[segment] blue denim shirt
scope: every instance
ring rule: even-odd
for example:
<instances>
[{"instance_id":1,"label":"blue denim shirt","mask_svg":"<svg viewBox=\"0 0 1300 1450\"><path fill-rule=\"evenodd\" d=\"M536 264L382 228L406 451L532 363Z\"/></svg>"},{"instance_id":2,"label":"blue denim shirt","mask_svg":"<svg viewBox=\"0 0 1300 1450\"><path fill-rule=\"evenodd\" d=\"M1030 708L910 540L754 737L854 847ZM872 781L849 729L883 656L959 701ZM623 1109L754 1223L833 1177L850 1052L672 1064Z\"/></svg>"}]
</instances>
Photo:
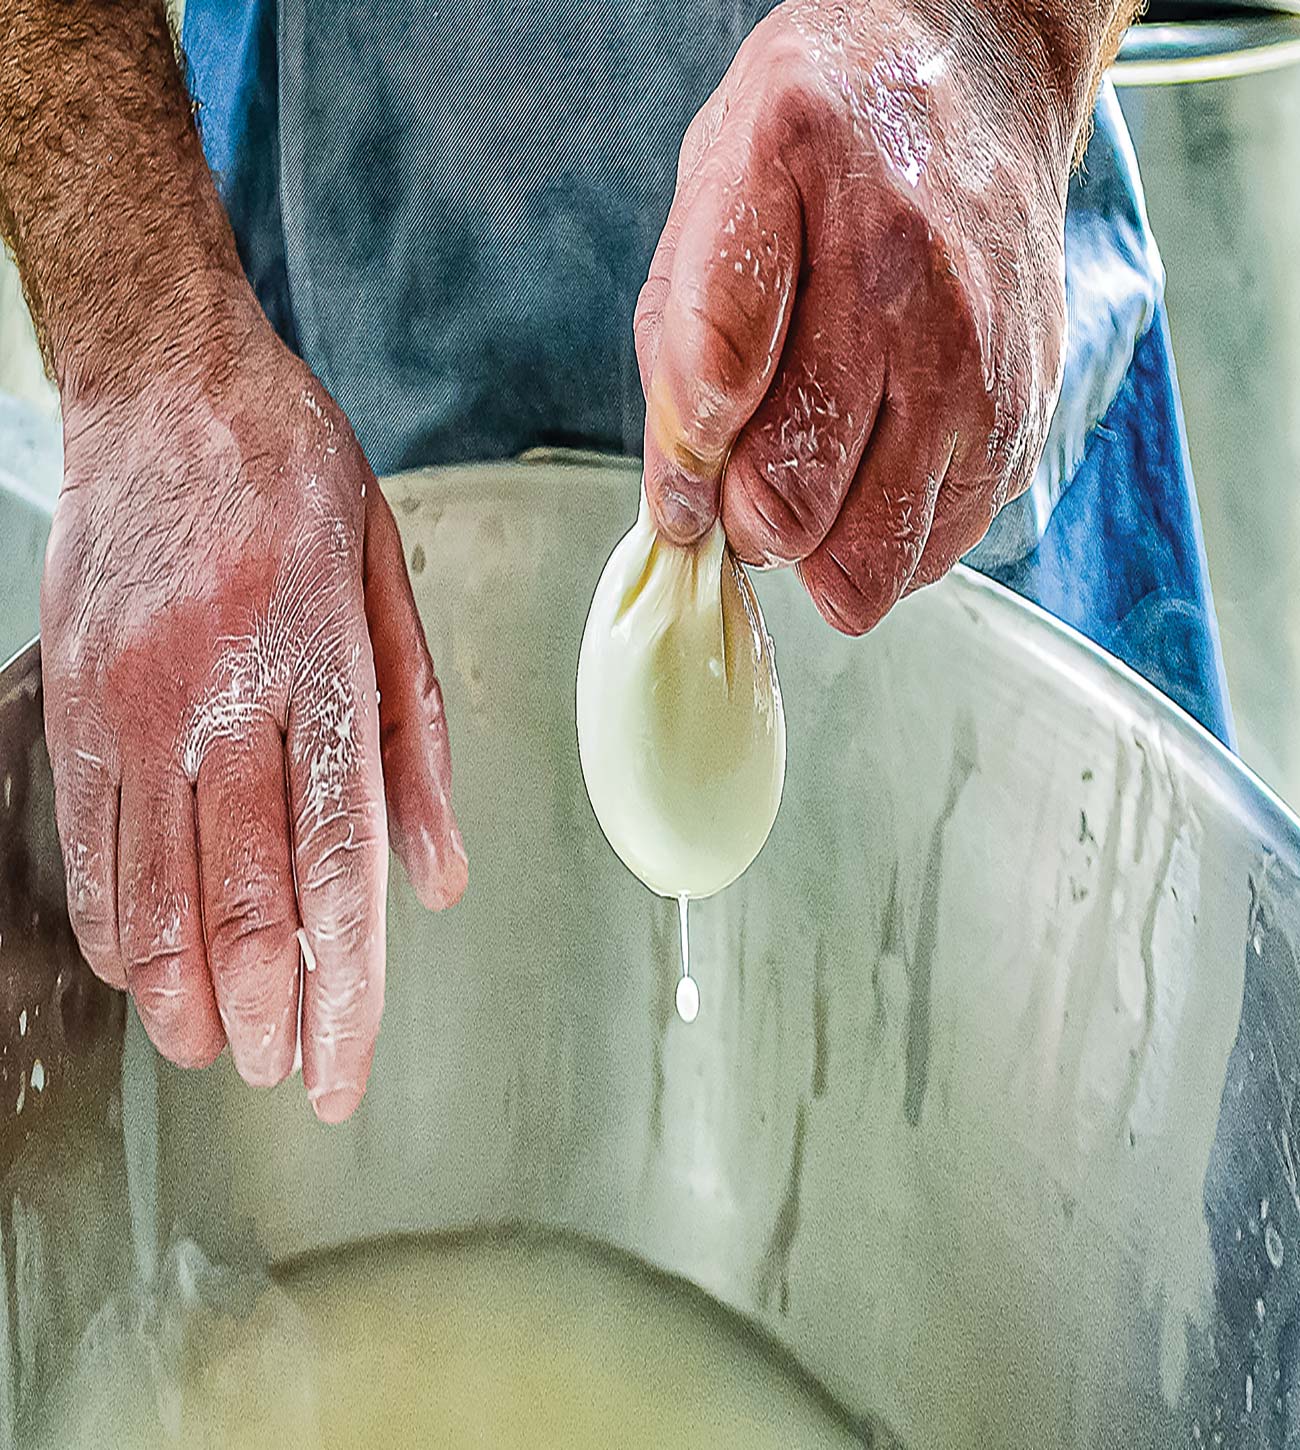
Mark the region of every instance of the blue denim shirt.
<instances>
[{"instance_id":1,"label":"blue denim shirt","mask_svg":"<svg viewBox=\"0 0 1300 1450\"><path fill-rule=\"evenodd\" d=\"M470 458L504 457L547 442L639 451L644 415L631 331L634 303L671 200L681 134L771 0L461 0L405 0L400 7L322 0L188 0L184 38L206 148L253 284L272 321L339 399L376 471ZM1102 89L1086 159L1071 183L1066 229L1068 340L1063 392L1031 491L1005 508L968 562L1015 588L1119 655L1225 740L1232 730L1162 303L1163 274L1144 211L1136 164L1113 91Z\"/></svg>"}]
</instances>

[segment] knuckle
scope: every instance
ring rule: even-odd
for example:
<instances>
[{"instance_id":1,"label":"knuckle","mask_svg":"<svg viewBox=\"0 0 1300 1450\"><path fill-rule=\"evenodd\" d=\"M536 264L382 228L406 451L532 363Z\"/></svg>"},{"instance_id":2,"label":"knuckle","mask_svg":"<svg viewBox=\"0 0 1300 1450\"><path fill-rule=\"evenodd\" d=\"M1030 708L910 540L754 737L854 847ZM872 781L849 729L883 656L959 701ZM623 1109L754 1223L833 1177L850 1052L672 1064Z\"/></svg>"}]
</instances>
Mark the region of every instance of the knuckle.
<instances>
[{"instance_id":1,"label":"knuckle","mask_svg":"<svg viewBox=\"0 0 1300 1450\"><path fill-rule=\"evenodd\" d=\"M163 949L156 951L130 951L127 956L127 977L133 999L152 1040L168 1058L184 1068L208 1066L219 1054L223 1042L205 1024L204 1015L195 999L195 988L206 968L197 951Z\"/></svg>"},{"instance_id":2,"label":"knuckle","mask_svg":"<svg viewBox=\"0 0 1300 1450\"><path fill-rule=\"evenodd\" d=\"M268 919L258 914L226 915L211 928L208 946L214 972L240 984L262 980L269 965L286 959L291 952L296 926L281 915Z\"/></svg>"},{"instance_id":3,"label":"knuckle","mask_svg":"<svg viewBox=\"0 0 1300 1450\"><path fill-rule=\"evenodd\" d=\"M1020 426L1015 430L1006 430L1013 434L1025 429L1026 423L1038 410L1041 402L1040 390L1036 385L1035 376L1027 361L1017 358L1009 361L1002 371L1000 386L999 413L1015 421Z\"/></svg>"},{"instance_id":4,"label":"knuckle","mask_svg":"<svg viewBox=\"0 0 1300 1450\"><path fill-rule=\"evenodd\" d=\"M985 536L999 505L994 482L986 478L975 484L968 484L965 496L957 499L948 496L946 482L944 488L945 507L936 522L915 573L927 584L936 582L949 572L956 563Z\"/></svg>"},{"instance_id":5,"label":"knuckle","mask_svg":"<svg viewBox=\"0 0 1300 1450\"><path fill-rule=\"evenodd\" d=\"M993 371L993 360L989 355L990 341L981 323L975 299L942 242L936 241L933 263L934 278L930 290L930 313L940 324L931 329L933 340L933 361L929 376L932 387L937 396L952 388L954 381L969 391L971 400L978 405L989 402L991 390L985 383Z\"/></svg>"},{"instance_id":6,"label":"knuckle","mask_svg":"<svg viewBox=\"0 0 1300 1450\"><path fill-rule=\"evenodd\" d=\"M240 959L264 960L284 949L297 929L283 892L258 869L228 879L205 913L208 947L213 956L223 960Z\"/></svg>"},{"instance_id":7,"label":"knuckle","mask_svg":"<svg viewBox=\"0 0 1300 1450\"><path fill-rule=\"evenodd\" d=\"M910 488L883 492L883 510L840 539L833 535L826 545L812 556L805 567L805 581L824 615L843 633L859 636L873 628L894 606L922 558L930 531L929 514L918 491Z\"/></svg>"},{"instance_id":8,"label":"knuckle","mask_svg":"<svg viewBox=\"0 0 1300 1450\"><path fill-rule=\"evenodd\" d=\"M981 540L1005 505L1025 492L1031 486L1040 448L1025 438L1019 443L1004 450L997 461L996 472L974 491L968 510L970 517L965 529L967 548L972 548Z\"/></svg>"},{"instance_id":9,"label":"knuckle","mask_svg":"<svg viewBox=\"0 0 1300 1450\"><path fill-rule=\"evenodd\" d=\"M850 570L832 556L832 567L805 581L821 613L840 632L853 637L864 635L882 618L897 597L898 587L895 583L887 590L879 588L879 576Z\"/></svg>"},{"instance_id":10,"label":"knuckle","mask_svg":"<svg viewBox=\"0 0 1300 1450\"><path fill-rule=\"evenodd\" d=\"M845 97L834 90L821 75L809 72L806 62L791 71L777 101L776 118L788 142L820 151L825 151L827 138L842 127L847 115Z\"/></svg>"},{"instance_id":11,"label":"knuckle","mask_svg":"<svg viewBox=\"0 0 1300 1450\"><path fill-rule=\"evenodd\" d=\"M913 577L916 588L927 587L936 583L946 576L959 560L965 550L962 546L945 543L926 551Z\"/></svg>"},{"instance_id":12,"label":"knuckle","mask_svg":"<svg viewBox=\"0 0 1300 1450\"><path fill-rule=\"evenodd\" d=\"M299 857L298 886L301 911L313 952L325 960L353 960L370 955L380 934L387 863L387 836L348 821L325 836L319 833Z\"/></svg>"},{"instance_id":13,"label":"knuckle","mask_svg":"<svg viewBox=\"0 0 1300 1450\"><path fill-rule=\"evenodd\" d=\"M299 833L297 857L299 890L304 906L309 902L320 908L326 908L332 900L343 903L354 897L369 899L383 878L387 851L386 832L371 810L350 810L343 808L331 817L324 817L311 823L308 829Z\"/></svg>"},{"instance_id":14,"label":"knuckle","mask_svg":"<svg viewBox=\"0 0 1300 1450\"><path fill-rule=\"evenodd\" d=\"M988 446L996 437L995 423L991 415L987 420L987 427L976 433L972 430L964 435L964 456L959 460L955 458L944 477L936 509L935 526L947 529L964 520L966 515L980 512L989 513L986 503L993 501L997 494L999 478L1004 471L1000 460Z\"/></svg>"},{"instance_id":15,"label":"knuckle","mask_svg":"<svg viewBox=\"0 0 1300 1450\"><path fill-rule=\"evenodd\" d=\"M772 88L771 102L766 112L782 145L821 147L828 135L840 131L849 116L849 97L833 83L825 68L815 61L803 36L780 28L765 35L760 57L755 58L761 74L754 76Z\"/></svg>"},{"instance_id":16,"label":"knuckle","mask_svg":"<svg viewBox=\"0 0 1300 1450\"><path fill-rule=\"evenodd\" d=\"M108 961L116 957L118 952L117 924L114 917L97 906L93 909L69 907L69 918L82 952L92 964L96 961Z\"/></svg>"},{"instance_id":17,"label":"knuckle","mask_svg":"<svg viewBox=\"0 0 1300 1450\"><path fill-rule=\"evenodd\" d=\"M862 425L825 390L812 372L806 369L802 382L789 382L780 408L764 420L756 432L746 434L733 454L728 473L751 504L757 536L766 540L764 551L770 563L788 563L807 557L828 534L846 496L861 448L854 430Z\"/></svg>"},{"instance_id":18,"label":"knuckle","mask_svg":"<svg viewBox=\"0 0 1300 1450\"><path fill-rule=\"evenodd\" d=\"M148 1003L161 1005L184 1000L190 978L196 970L202 970L202 960L193 948L175 948L132 941L129 937L124 943L126 964L132 979L132 990Z\"/></svg>"},{"instance_id":19,"label":"knuckle","mask_svg":"<svg viewBox=\"0 0 1300 1450\"><path fill-rule=\"evenodd\" d=\"M698 161L718 139L730 109L729 81L725 77L718 88L695 115L688 126L678 153L678 184L687 175Z\"/></svg>"},{"instance_id":20,"label":"knuckle","mask_svg":"<svg viewBox=\"0 0 1300 1450\"><path fill-rule=\"evenodd\" d=\"M644 348L650 340L650 334L658 330L669 289L668 277L656 273L652 264L651 273L640 289L635 307L633 321L634 337L639 348Z\"/></svg>"},{"instance_id":21,"label":"knuckle","mask_svg":"<svg viewBox=\"0 0 1300 1450\"><path fill-rule=\"evenodd\" d=\"M768 456L762 460L733 456L724 490L729 534L734 534L744 556L754 555L753 562L768 564L787 564L806 558L825 536L827 526L812 496L794 471L783 467L784 461Z\"/></svg>"},{"instance_id":22,"label":"knuckle","mask_svg":"<svg viewBox=\"0 0 1300 1450\"><path fill-rule=\"evenodd\" d=\"M697 405L691 412L708 414L709 409L700 409L698 395L703 391L725 394L752 387L754 374L755 340L758 335L753 298L744 286L736 286L725 271L719 273L723 283L706 295L694 295L685 305L690 327L697 335L700 371L696 381Z\"/></svg>"}]
</instances>

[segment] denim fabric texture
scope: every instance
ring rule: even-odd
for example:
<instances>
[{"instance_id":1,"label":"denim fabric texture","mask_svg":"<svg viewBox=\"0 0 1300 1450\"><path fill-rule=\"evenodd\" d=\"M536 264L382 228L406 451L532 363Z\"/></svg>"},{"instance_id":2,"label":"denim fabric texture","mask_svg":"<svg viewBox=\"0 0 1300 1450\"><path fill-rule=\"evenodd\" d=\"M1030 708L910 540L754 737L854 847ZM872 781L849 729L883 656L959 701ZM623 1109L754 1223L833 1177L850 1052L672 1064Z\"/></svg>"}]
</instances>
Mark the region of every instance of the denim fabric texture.
<instances>
[{"instance_id":1,"label":"denim fabric texture","mask_svg":"<svg viewBox=\"0 0 1300 1450\"><path fill-rule=\"evenodd\" d=\"M634 304L672 197L680 137L771 0L464 0L455 6L418 0L389 5L323 0L188 0L183 36L206 149L252 282L276 329L309 363L346 411L375 471L516 454L542 444L639 452L644 411L631 334ZM1066 229L1068 341L1063 391L1031 491L1007 506L968 562L1046 608L1128 663L1229 744L1230 714L1169 341L1161 304L1164 273L1147 223L1136 164L1113 91L1104 86L1086 159L1071 183Z\"/></svg>"}]
</instances>

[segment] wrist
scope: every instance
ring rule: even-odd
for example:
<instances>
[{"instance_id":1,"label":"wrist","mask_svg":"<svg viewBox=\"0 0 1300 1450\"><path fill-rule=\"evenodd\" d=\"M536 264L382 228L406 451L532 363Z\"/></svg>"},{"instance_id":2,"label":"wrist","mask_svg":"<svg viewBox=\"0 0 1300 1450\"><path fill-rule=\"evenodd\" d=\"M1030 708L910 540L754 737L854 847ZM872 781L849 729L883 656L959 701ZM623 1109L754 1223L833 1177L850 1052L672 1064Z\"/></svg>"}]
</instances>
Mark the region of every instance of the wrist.
<instances>
[{"instance_id":1,"label":"wrist","mask_svg":"<svg viewBox=\"0 0 1300 1450\"><path fill-rule=\"evenodd\" d=\"M1067 164L1074 161L1081 136L1086 134L1097 85L1127 22L1137 8L1134 0L1043 0L1031 5L1021 0L911 0L930 28L956 48L974 69L988 76L991 88L999 92L992 104L1001 104L1016 123L1032 127Z\"/></svg>"},{"instance_id":2,"label":"wrist","mask_svg":"<svg viewBox=\"0 0 1300 1450\"><path fill-rule=\"evenodd\" d=\"M198 385L229 370L232 358L242 351L250 332L269 326L241 270L209 252L184 247L150 264L145 263L84 299L84 304L61 309L48 321L48 348L65 411L113 404L136 398L162 384L183 387L188 380Z\"/></svg>"}]
</instances>

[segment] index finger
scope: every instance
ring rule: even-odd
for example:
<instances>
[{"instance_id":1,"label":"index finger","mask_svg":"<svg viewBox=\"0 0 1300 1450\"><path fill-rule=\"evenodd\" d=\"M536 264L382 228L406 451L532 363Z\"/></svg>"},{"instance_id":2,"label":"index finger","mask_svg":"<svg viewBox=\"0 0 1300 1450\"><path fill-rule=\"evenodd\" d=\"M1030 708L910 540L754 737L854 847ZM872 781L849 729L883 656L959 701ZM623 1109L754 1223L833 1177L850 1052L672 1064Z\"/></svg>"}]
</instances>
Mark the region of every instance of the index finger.
<instances>
[{"instance_id":1,"label":"index finger","mask_svg":"<svg viewBox=\"0 0 1300 1450\"><path fill-rule=\"evenodd\" d=\"M318 1118L337 1123L350 1115L364 1095L383 1008L388 842L380 754L377 693L370 643L338 616L323 623L318 638L329 640L299 672L289 710L286 747L296 889L306 944L302 1015L302 1063L304 1083Z\"/></svg>"}]
</instances>

